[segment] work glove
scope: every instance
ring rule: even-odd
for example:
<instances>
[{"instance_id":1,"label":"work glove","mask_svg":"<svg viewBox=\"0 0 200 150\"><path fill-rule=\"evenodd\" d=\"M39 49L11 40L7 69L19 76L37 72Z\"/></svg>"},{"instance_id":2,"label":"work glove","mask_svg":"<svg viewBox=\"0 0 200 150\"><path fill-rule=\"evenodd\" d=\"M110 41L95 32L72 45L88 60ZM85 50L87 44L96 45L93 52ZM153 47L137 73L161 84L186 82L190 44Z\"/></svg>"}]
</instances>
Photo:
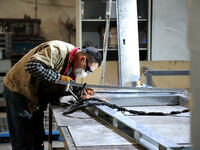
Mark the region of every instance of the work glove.
<instances>
[{"instance_id":1,"label":"work glove","mask_svg":"<svg viewBox=\"0 0 200 150\"><path fill-rule=\"evenodd\" d=\"M67 76L61 75L60 81L68 82L70 85L70 82L74 81L71 77ZM73 90L73 87L71 85L69 86L70 90Z\"/></svg>"},{"instance_id":2,"label":"work glove","mask_svg":"<svg viewBox=\"0 0 200 150\"><path fill-rule=\"evenodd\" d=\"M67 76L61 75L60 81L64 81L70 83L70 81L73 79L71 77Z\"/></svg>"}]
</instances>

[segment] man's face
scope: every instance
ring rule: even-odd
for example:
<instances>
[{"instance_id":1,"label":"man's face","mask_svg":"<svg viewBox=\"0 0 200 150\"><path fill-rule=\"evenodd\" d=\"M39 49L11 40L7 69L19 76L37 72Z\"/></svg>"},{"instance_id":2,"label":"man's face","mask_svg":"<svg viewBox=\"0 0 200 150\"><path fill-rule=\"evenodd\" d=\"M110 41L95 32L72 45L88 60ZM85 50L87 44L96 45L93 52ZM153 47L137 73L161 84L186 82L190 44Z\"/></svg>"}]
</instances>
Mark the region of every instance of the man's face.
<instances>
[{"instance_id":1,"label":"man's face","mask_svg":"<svg viewBox=\"0 0 200 150\"><path fill-rule=\"evenodd\" d=\"M80 57L77 61L74 67L74 69L81 68L83 68L88 74L91 73L98 68L98 63L92 62L90 62L88 58L85 56L80 56Z\"/></svg>"}]
</instances>

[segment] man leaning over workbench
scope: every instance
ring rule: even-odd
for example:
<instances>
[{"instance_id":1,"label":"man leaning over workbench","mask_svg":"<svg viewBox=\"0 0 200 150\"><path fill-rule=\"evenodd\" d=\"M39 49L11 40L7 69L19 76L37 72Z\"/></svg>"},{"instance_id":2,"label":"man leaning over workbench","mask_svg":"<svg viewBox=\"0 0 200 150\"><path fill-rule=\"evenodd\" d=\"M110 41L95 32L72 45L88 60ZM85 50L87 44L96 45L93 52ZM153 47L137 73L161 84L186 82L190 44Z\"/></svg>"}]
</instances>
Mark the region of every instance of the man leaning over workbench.
<instances>
[{"instance_id":1,"label":"man leaning over workbench","mask_svg":"<svg viewBox=\"0 0 200 150\"><path fill-rule=\"evenodd\" d=\"M44 111L43 113L45 107L43 105L49 103L44 101L44 96L40 96L40 94L48 97L51 93L47 90L47 94L42 92L49 88L53 84L58 81L64 81L69 82L72 80L76 80L76 78L82 78L87 76L87 74L91 73L101 65L102 59L101 53L97 49L93 47L89 47L82 49L75 47L68 43L61 41L56 40L43 43L40 45L34 48L13 66L4 79L4 94L6 102L7 115L9 131L13 150L43 150L44 127L43 123Z\"/></svg>"}]
</instances>

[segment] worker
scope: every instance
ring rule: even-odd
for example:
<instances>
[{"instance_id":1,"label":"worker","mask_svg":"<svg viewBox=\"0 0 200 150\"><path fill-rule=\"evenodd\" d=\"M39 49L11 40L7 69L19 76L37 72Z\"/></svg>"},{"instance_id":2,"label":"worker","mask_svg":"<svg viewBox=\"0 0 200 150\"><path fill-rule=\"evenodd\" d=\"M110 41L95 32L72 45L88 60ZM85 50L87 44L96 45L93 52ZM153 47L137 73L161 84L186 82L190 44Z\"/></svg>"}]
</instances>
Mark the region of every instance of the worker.
<instances>
[{"instance_id":1,"label":"worker","mask_svg":"<svg viewBox=\"0 0 200 150\"><path fill-rule=\"evenodd\" d=\"M44 112L43 112L45 107L43 106L45 99L40 97L43 93L44 89L48 89L53 84L58 81L70 82L70 81L85 77L96 69L101 65L102 59L101 53L97 49L93 47L89 47L81 49L76 47L71 44L62 41L56 40L43 43L29 51L27 54L12 67L4 79L4 97L5 95L7 114L9 131L13 150L43 150L44 128L43 122ZM46 94L47 98L50 93Z\"/></svg>"}]
</instances>

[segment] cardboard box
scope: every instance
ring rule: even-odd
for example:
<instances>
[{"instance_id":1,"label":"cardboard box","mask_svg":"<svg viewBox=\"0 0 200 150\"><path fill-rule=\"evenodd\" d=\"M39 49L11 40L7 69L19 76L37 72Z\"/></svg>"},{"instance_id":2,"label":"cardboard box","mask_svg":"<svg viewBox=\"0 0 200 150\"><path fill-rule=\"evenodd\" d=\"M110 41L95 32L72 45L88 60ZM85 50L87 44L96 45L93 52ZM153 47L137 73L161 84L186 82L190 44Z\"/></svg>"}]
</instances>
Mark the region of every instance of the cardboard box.
<instances>
[{"instance_id":1,"label":"cardboard box","mask_svg":"<svg viewBox=\"0 0 200 150\"><path fill-rule=\"evenodd\" d=\"M108 41L108 47L111 48L117 48L118 44L117 37L117 27L110 27ZM105 30L105 28L103 28L101 29L101 33L102 45L103 45Z\"/></svg>"}]
</instances>

